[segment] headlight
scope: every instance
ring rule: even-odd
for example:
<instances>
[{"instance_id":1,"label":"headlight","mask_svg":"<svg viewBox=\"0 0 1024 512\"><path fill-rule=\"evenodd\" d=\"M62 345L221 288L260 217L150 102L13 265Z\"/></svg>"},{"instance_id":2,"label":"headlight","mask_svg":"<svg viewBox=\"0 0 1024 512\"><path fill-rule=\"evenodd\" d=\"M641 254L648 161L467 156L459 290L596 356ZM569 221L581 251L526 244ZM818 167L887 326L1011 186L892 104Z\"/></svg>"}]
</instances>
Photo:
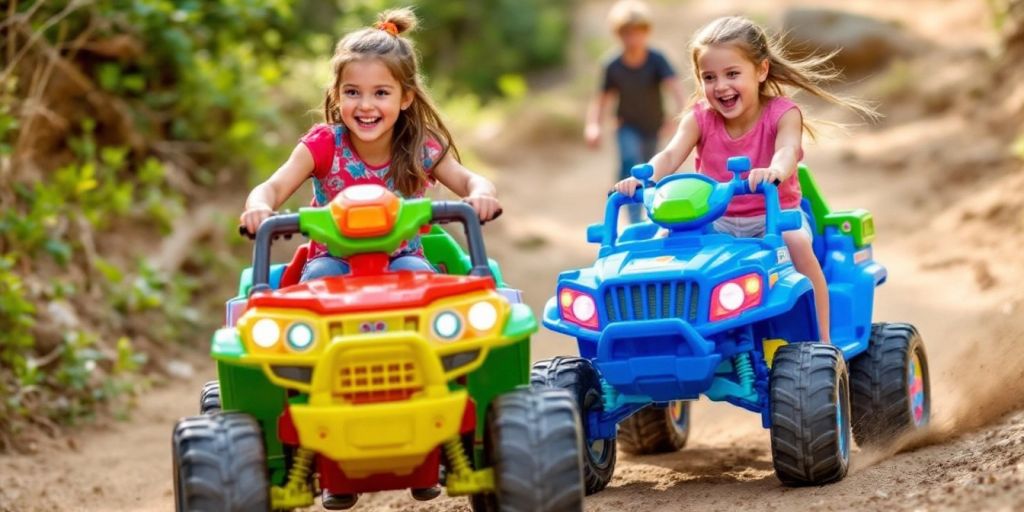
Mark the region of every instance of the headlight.
<instances>
[{"instance_id":1,"label":"headlight","mask_svg":"<svg viewBox=\"0 0 1024 512\"><path fill-rule=\"evenodd\" d=\"M471 306L468 312L468 320L470 325L477 331L487 331L494 327L497 322L498 315L498 311L492 303L485 301L481 301Z\"/></svg>"},{"instance_id":2,"label":"headlight","mask_svg":"<svg viewBox=\"0 0 1024 512\"><path fill-rule=\"evenodd\" d=\"M295 350L302 351L308 349L313 343L315 339L315 333L311 326L302 322L294 322L289 328L287 332L287 341L289 346Z\"/></svg>"},{"instance_id":3,"label":"headlight","mask_svg":"<svg viewBox=\"0 0 1024 512\"><path fill-rule=\"evenodd\" d=\"M440 338L446 340L452 340L457 338L460 334L462 330L462 322L459 316L455 313L451 311L444 311L436 316L433 323L434 333Z\"/></svg>"},{"instance_id":4,"label":"headlight","mask_svg":"<svg viewBox=\"0 0 1024 512\"><path fill-rule=\"evenodd\" d=\"M559 305L562 318L569 322L589 329L596 330L599 328L599 324L595 302L593 297L588 293L569 288L563 288L559 293Z\"/></svg>"},{"instance_id":5,"label":"headlight","mask_svg":"<svg viewBox=\"0 0 1024 512\"><path fill-rule=\"evenodd\" d=\"M265 318L257 321L252 328L252 340L259 346L265 348L270 348L277 344L280 338L280 328L277 322L269 318Z\"/></svg>"},{"instance_id":6,"label":"headlight","mask_svg":"<svg viewBox=\"0 0 1024 512\"><path fill-rule=\"evenodd\" d=\"M734 317L745 311L760 305L763 297L763 279L758 273L751 273L721 283L712 290L709 312L709 321L717 321Z\"/></svg>"},{"instance_id":7,"label":"headlight","mask_svg":"<svg viewBox=\"0 0 1024 512\"><path fill-rule=\"evenodd\" d=\"M722 286L718 297L718 301L722 308L728 311L734 311L742 305L745 297L743 290L739 284L733 282L729 282Z\"/></svg>"},{"instance_id":8,"label":"headlight","mask_svg":"<svg viewBox=\"0 0 1024 512\"><path fill-rule=\"evenodd\" d=\"M584 322L587 322L593 318L596 312L595 304L593 300L590 296L581 294L576 296L572 303L572 311L575 317Z\"/></svg>"}]
</instances>

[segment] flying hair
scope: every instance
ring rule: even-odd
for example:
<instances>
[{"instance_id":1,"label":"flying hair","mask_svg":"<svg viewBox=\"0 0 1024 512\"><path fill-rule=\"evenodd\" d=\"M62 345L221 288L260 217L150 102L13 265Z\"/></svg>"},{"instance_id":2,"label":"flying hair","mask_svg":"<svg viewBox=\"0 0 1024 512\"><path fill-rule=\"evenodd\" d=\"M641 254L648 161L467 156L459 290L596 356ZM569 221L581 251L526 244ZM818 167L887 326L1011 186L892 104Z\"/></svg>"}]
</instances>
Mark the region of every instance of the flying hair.
<instances>
[{"instance_id":1,"label":"flying hair","mask_svg":"<svg viewBox=\"0 0 1024 512\"><path fill-rule=\"evenodd\" d=\"M784 46L779 38L767 35L763 29L748 18L737 16L719 18L706 25L696 33L690 44L693 71L696 84L700 84L699 59L708 47L718 45L731 45L741 51L755 66L766 60L769 62L767 79L760 84L759 92L762 98L785 96L785 87L802 90L830 103L852 110L862 117L873 120L880 118L880 114L870 105L857 99L835 95L821 87L821 83L834 80L841 74L829 62L840 50L836 50L825 55L798 60L792 60L787 57ZM813 138L814 131L805 118L804 127ZM695 100L700 98L699 87L695 92Z\"/></svg>"}]
</instances>

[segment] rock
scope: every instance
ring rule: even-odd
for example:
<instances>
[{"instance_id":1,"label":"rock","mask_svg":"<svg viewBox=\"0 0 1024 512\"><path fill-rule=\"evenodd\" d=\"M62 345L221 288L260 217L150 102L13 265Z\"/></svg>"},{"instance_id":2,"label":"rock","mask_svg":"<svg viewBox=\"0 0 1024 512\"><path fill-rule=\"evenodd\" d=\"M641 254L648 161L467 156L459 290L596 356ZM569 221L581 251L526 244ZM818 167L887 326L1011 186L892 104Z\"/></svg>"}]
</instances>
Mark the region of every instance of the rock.
<instances>
[{"instance_id":1,"label":"rock","mask_svg":"<svg viewBox=\"0 0 1024 512\"><path fill-rule=\"evenodd\" d=\"M165 364L165 370L167 374L173 377L184 380L191 378L195 372L193 365L188 362L180 360L171 360Z\"/></svg>"},{"instance_id":2,"label":"rock","mask_svg":"<svg viewBox=\"0 0 1024 512\"><path fill-rule=\"evenodd\" d=\"M801 58L811 54L822 55L834 50L841 50L830 62L848 76L862 75L881 69L894 57L906 58L916 53L923 43L912 38L897 26L864 16L834 10L807 8L794 8L786 11L783 22L787 48L791 51L791 56Z\"/></svg>"}]
</instances>

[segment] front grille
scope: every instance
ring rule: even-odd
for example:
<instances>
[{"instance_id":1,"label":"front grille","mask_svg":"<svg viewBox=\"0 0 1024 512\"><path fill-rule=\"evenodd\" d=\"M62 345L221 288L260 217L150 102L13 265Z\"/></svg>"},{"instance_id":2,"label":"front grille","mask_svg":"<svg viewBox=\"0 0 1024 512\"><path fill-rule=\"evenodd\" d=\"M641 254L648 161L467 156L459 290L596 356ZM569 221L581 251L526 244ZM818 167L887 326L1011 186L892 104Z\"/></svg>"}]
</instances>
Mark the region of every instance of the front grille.
<instances>
[{"instance_id":1,"label":"front grille","mask_svg":"<svg viewBox=\"0 0 1024 512\"><path fill-rule=\"evenodd\" d=\"M639 284L606 286L602 297L604 310L609 323L613 322L673 318L680 318L693 323L697 321L699 301L699 288L696 283L685 281L668 281Z\"/></svg>"},{"instance_id":2,"label":"front grille","mask_svg":"<svg viewBox=\"0 0 1024 512\"><path fill-rule=\"evenodd\" d=\"M334 396L347 402L356 404L385 402L406 400L423 389L423 377L416 362L410 358L394 358L386 362L376 363L343 363L337 371L333 392Z\"/></svg>"}]
</instances>

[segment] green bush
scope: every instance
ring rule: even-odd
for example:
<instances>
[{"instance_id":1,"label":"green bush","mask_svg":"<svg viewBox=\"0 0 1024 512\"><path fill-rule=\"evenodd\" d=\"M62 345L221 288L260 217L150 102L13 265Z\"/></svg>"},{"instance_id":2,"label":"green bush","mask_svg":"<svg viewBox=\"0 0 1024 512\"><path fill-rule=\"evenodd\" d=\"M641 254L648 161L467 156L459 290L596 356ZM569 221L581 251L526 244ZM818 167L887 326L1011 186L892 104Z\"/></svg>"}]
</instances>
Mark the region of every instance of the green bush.
<instances>
[{"instance_id":1,"label":"green bush","mask_svg":"<svg viewBox=\"0 0 1024 512\"><path fill-rule=\"evenodd\" d=\"M469 2L438 0L397 1L393 0L355 0L347 3L339 33L370 24L377 12L387 8L410 5L414 7L423 25L413 36L422 55L425 70L440 93L472 93L487 99L502 96L502 81L508 84L508 77L560 65L568 42L572 1L566 0L476 0Z\"/></svg>"}]
</instances>

